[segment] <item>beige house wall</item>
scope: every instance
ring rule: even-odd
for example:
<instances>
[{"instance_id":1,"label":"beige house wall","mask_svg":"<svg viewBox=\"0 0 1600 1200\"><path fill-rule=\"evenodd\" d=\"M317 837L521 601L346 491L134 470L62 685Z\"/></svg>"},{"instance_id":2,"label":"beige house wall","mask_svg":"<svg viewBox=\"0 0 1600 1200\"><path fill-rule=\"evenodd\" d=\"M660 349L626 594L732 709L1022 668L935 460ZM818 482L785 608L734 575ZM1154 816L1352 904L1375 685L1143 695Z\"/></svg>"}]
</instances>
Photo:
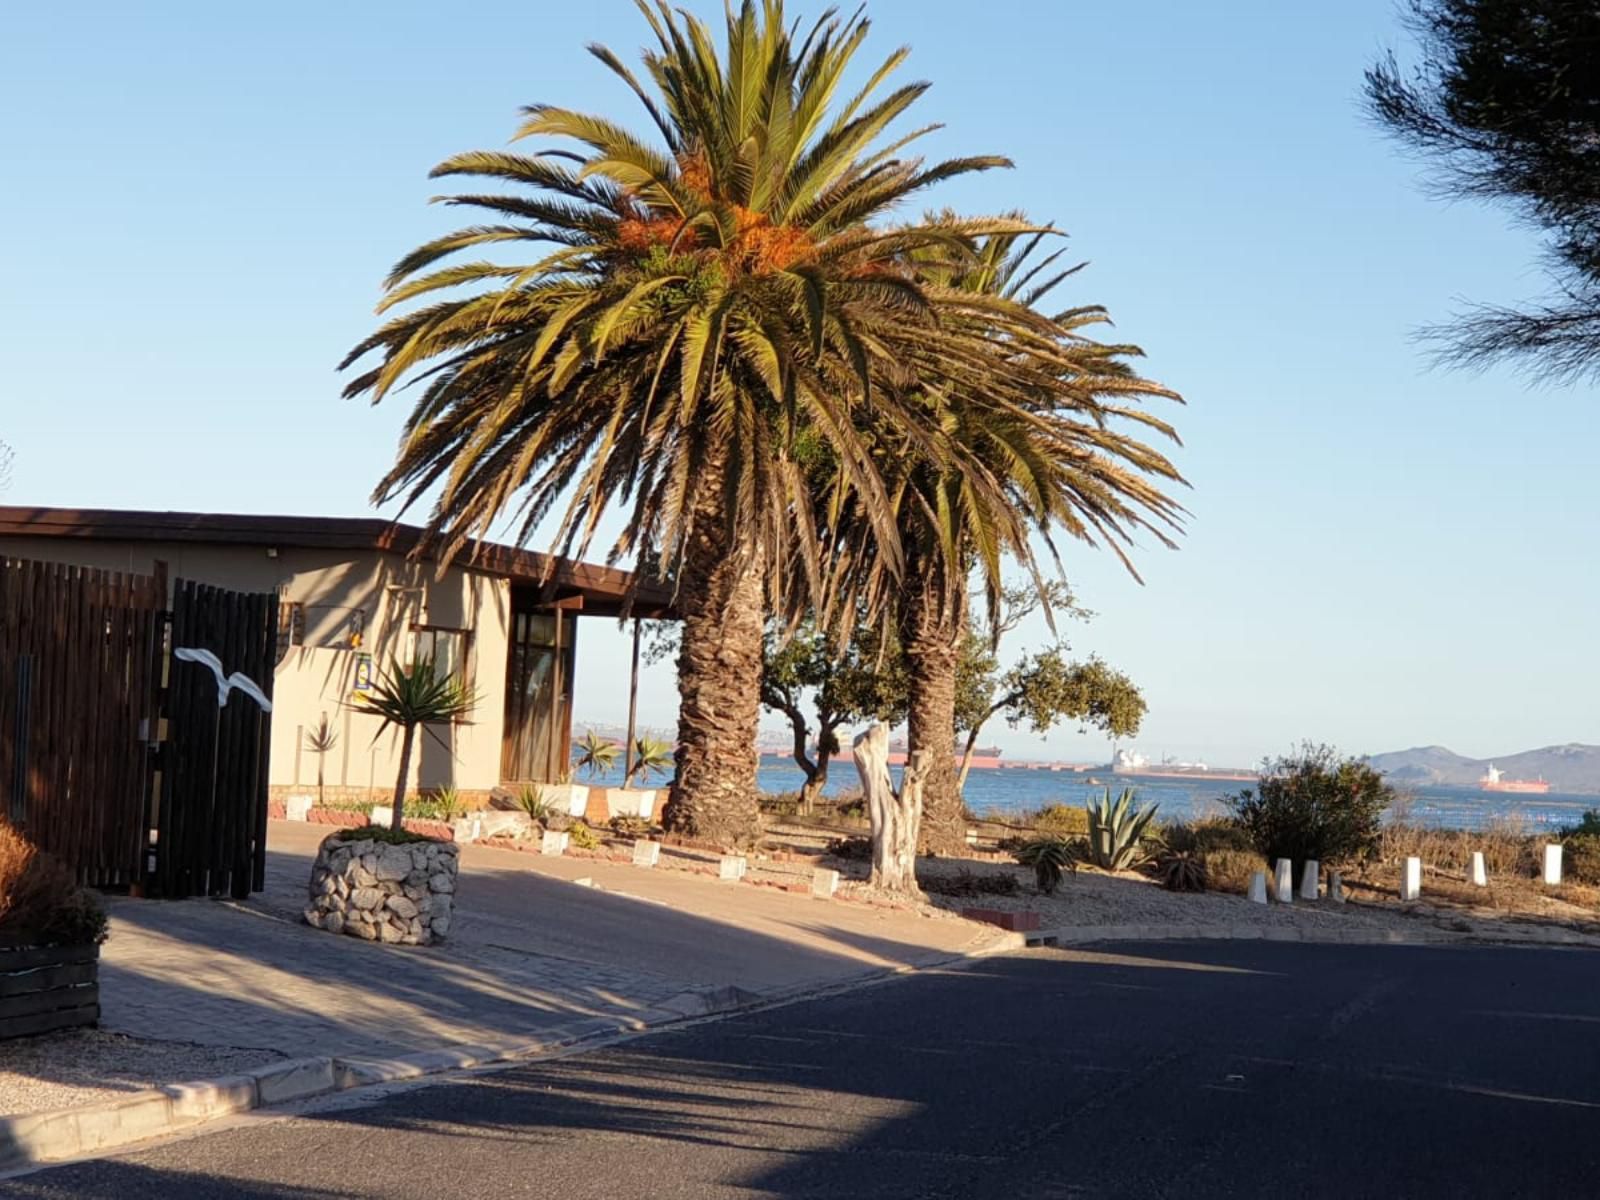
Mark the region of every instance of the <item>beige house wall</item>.
<instances>
[{"instance_id":1,"label":"beige house wall","mask_svg":"<svg viewBox=\"0 0 1600 1200\"><path fill-rule=\"evenodd\" d=\"M272 551L257 545L0 536L0 555L149 574L158 560L167 563L169 579L184 578L241 591L276 592L282 601L304 605L303 644L289 649L275 671L270 780L273 794L315 791L318 755L304 748L304 734L327 713L339 739L322 764L330 799L369 799L369 791L391 794L400 762L399 732L379 733L380 721L354 707L358 655L370 653L374 673L395 657L407 662L414 651L413 623L470 631L468 673L479 701L468 720L419 735L407 790L453 786L465 793L483 793L500 782L511 601L509 582L503 577L454 565L438 578L434 569L391 552L282 548ZM364 627L359 648L350 644L351 619L359 612Z\"/></svg>"}]
</instances>

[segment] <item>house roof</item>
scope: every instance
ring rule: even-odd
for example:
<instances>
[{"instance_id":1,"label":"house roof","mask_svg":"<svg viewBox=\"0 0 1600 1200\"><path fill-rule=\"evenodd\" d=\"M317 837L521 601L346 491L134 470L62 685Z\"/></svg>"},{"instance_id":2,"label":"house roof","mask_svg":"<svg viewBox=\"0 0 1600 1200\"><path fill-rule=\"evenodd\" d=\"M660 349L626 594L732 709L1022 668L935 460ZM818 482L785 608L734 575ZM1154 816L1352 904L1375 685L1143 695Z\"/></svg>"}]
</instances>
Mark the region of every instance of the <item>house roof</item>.
<instances>
[{"instance_id":1,"label":"house roof","mask_svg":"<svg viewBox=\"0 0 1600 1200\"><path fill-rule=\"evenodd\" d=\"M164 541L382 551L411 555L423 543L424 531L417 526L374 518L357 518L0 506L0 535L135 541ZM671 589L652 580L636 580L632 573L619 569L560 558L500 543L482 542L460 554L458 564L508 578L513 582L538 587L551 599L582 596L584 613L605 616L620 615L632 593L631 616L674 617Z\"/></svg>"}]
</instances>

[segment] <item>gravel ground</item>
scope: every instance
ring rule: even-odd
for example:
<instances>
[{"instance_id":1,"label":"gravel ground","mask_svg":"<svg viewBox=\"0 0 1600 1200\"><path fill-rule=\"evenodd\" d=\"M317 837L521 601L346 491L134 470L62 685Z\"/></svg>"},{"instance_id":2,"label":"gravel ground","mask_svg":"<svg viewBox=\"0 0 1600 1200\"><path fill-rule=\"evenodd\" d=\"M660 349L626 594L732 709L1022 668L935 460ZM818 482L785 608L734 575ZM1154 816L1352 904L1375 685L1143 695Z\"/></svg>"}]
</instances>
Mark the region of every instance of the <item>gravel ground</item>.
<instances>
[{"instance_id":1,"label":"gravel ground","mask_svg":"<svg viewBox=\"0 0 1600 1200\"><path fill-rule=\"evenodd\" d=\"M221 1076L264 1064L282 1056L271 1051L230 1049L141 1039L95 1030L75 1030L0 1043L0 1116L47 1111L111 1099L163 1084Z\"/></svg>"},{"instance_id":2,"label":"gravel ground","mask_svg":"<svg viewBox=\"0 0 1600 1200\"><path fill-rule=\"evenodd\" d=\"M1036 893L1031 870L1001 863L947 859L920 859L918 869L920 878L953 875L964 869L976 874L1013 873L1019 879L1019 891L1011 895L979 895L968 897L930 895L931 902L947 910L974 907L1039 912L1043 928L1143 924L1188 926L1258 924L1263 926L1388 927L1413 923L1400 913L1354 904L1336 905L1328 901L1259 905L1238 896L1218 892L1174 894L1145 876L1129 872L1111 875L1083 868L1068 877L1053 897Z\"/></svg>"}]
</instances>

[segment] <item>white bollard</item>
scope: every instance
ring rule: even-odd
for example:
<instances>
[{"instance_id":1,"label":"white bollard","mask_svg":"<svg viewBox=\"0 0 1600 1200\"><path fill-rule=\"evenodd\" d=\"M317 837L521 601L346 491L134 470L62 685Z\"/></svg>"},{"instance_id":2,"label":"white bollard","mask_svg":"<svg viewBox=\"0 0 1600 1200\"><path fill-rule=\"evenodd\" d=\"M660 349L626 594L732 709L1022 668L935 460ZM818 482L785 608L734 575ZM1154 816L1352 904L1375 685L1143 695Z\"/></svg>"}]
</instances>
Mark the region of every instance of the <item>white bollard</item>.
<instances>
[{"instance_id":1,"label":"white bollard","mask_svg":"<svg viewBox=\"0 0 1600 1200\"><path fill-rule=\"evenodd\" d=\"M1264 904L1268 902L1265 872L1257 871L1252 874L1249 885L1248 899L1256 903Z\"/></svg>"},{"instance_id":2,"label":"white bollard","mask_svg":"<svg viewBox=\"0 0 1600 1200\"><path fill-rule=\"evenodd\" d=\"M650 840L637 840L633 843L632 852L632 865L652 868L658 866L661 850L661 843Z\"/></svg>"},{"instance_id":3,"label":"white bollard","mask_svg":"<svg viewBox=\"0 0 1600 1200\"><path fill-rule=\"evenodd\" d=\"M1420 897L1422 865L1419 857L1412 856L1405 860L1403 876L1400 891L1400 900L1405 901L1415 901Z\"/></svg>"},{"instance_id":4,"label":"white bollard","mask_svg":"<svg viewBox=\"0 0 1600 1200\"><path fill-rule=\"evenodd\" d=\"M1346 900L1341 872L1330 872L1328 892L1330 900L1336 904L1343 904Z\"/></svg>"},{"instance_id":5,"label":"white bollard","mask_svg":"<svg viewBox=\"0 0 1600 1200\"><path fill-rule=\"evenodd\" d=\"M719 860L719 879L727 881L736 881L744 878L747 870L747 859L742 856L726 855Z\"/></svg>"},{"instance_id":6,"label":"white bollard","mask_svg":"<svg viewBox=\"0 0 1600 1200\"><path fill-rule=\"evenodd\" d=\"M1281 903L1293 903L1292 862L1286 858L1277 859L1275 870L1274 895L1276 900Z\"/></svg>"},{"instance_id":7,"label":"white bollard","mask_svg":"<svg viewBox=\"0 0 1600 1200\"><path fill-rule=\"evenodd\" d=\"M1308 860L1305 865L1300 892L1300 898L1314 901L1319 898L1320 890L1320 865L1318 860Z\"/></svg>"},{"instance_id":8,"label":"white bollard","mask_svg":"<svg viewBox=\"0 0 1600 1200\"><path fill-rule=\"evenodd\" d=\"M1471 884L1478 887L1485 887L1487 883L1485 860L1482 851L1475 851L1472 856L1471 865Z\"/></svg>"},{"instance_id":9,"label":"white bollard","mask_svg":"<svg viewBox=\"0 0 1600 1200\"><path fill-rule=\"evenodd\" d=\"M391 805L374 805L371 809L368 816L369 824L382 827L391 827L393 823L393 809Z\"/></svg>"},{"instance_id":10,"label":"white bollard","mask_svg":"<svg viewBox=\"0 0 1600 1200\"><path fill-rule=\"evenodd\" d=\"M1551 843L1544 846L1543 861L1543 882L1548 885L1555 886L1560 884L1562 879L1562 863L1563 849L1560 843Z\"/></svg>"},{"instance_id":11,"label":"white bollard","mask_svg":"<svg viewBox=\"0 0 1600 1200\"><path fill-rule=\"evenodd\" d=\"M813 872L811 886L811 893L814 898L831 899L837 891L840 879L839 871L823 868L816 868Z\"/></svg>"},{"instance_id":12,"label":"white bollard","mask_svg":"<svg viewBox=\"0 0 1600 1200\"><path fill-rule=\"evenodd\" d=\"M315 805L314 797L307 795L292 795L287 798L285 803L287 820L303 822L307 821L309 812Z\"/></svg>"},{"instance_id":13,"label":"white bollard","mask_svg":"<svg viewBox=\"0 0 1600 1200\"><path fill-rule=\"evenodd\" d=\"M541 854L559 856L564 854L569 843L570 837L569 833L550 830L545 830L542 836L541 843Z\"/></svg>"}]
</instances>

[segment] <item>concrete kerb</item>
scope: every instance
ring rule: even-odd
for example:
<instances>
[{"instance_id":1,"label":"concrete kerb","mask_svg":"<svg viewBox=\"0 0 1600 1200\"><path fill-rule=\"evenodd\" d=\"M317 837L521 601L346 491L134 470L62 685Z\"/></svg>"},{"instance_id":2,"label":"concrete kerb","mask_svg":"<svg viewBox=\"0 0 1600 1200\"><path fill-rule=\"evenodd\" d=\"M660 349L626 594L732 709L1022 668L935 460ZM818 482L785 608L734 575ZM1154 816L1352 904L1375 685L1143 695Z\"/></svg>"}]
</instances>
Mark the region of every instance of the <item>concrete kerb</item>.
<instances>
[{"instance_id":1,"label":"concrete kerb","mask_svg":"<svg viewBox=\"0 0 1600 1200\"><path fill-rule=\"evenodd\" d=\"M869 969L846 979L761 993L733 986L681 993L657 1007L631 1014L582 1018L530 1038L507 1038L493 1044L463 1043L388 1057L364 1055L312 1057L273 1063L238 1075L170 1084L103 1103L42 1113L0 1116L0 1180L53 1164L191 1130L218 1119L338 1093L487 1068L503 1068L595 1044L657 1032L671 1026L693 1024L839 994L924 971L947 969L1025 946L1021 933L996 937L986 946L917 965Z\"/></svg>"},{"instance_id":2,"label":"concrete kerb","mask_svg":"<svg viewBox=\"0 0 1600 1200\"><path fill-rule=\"evenodd\" d=\"M1600 948L1600 938L1571 930L1559 929L1500 930L1423 928L1411 929L1361 927L1340 929L1331 928L1242 924L1227 926L1106 925L1056 928L1026 934L1029 947L1075 945L1109 942L1219 940L1267 940L1311 944L1420 946L1449 944L1522 945Z\"/></svg>"}]
</instances>

